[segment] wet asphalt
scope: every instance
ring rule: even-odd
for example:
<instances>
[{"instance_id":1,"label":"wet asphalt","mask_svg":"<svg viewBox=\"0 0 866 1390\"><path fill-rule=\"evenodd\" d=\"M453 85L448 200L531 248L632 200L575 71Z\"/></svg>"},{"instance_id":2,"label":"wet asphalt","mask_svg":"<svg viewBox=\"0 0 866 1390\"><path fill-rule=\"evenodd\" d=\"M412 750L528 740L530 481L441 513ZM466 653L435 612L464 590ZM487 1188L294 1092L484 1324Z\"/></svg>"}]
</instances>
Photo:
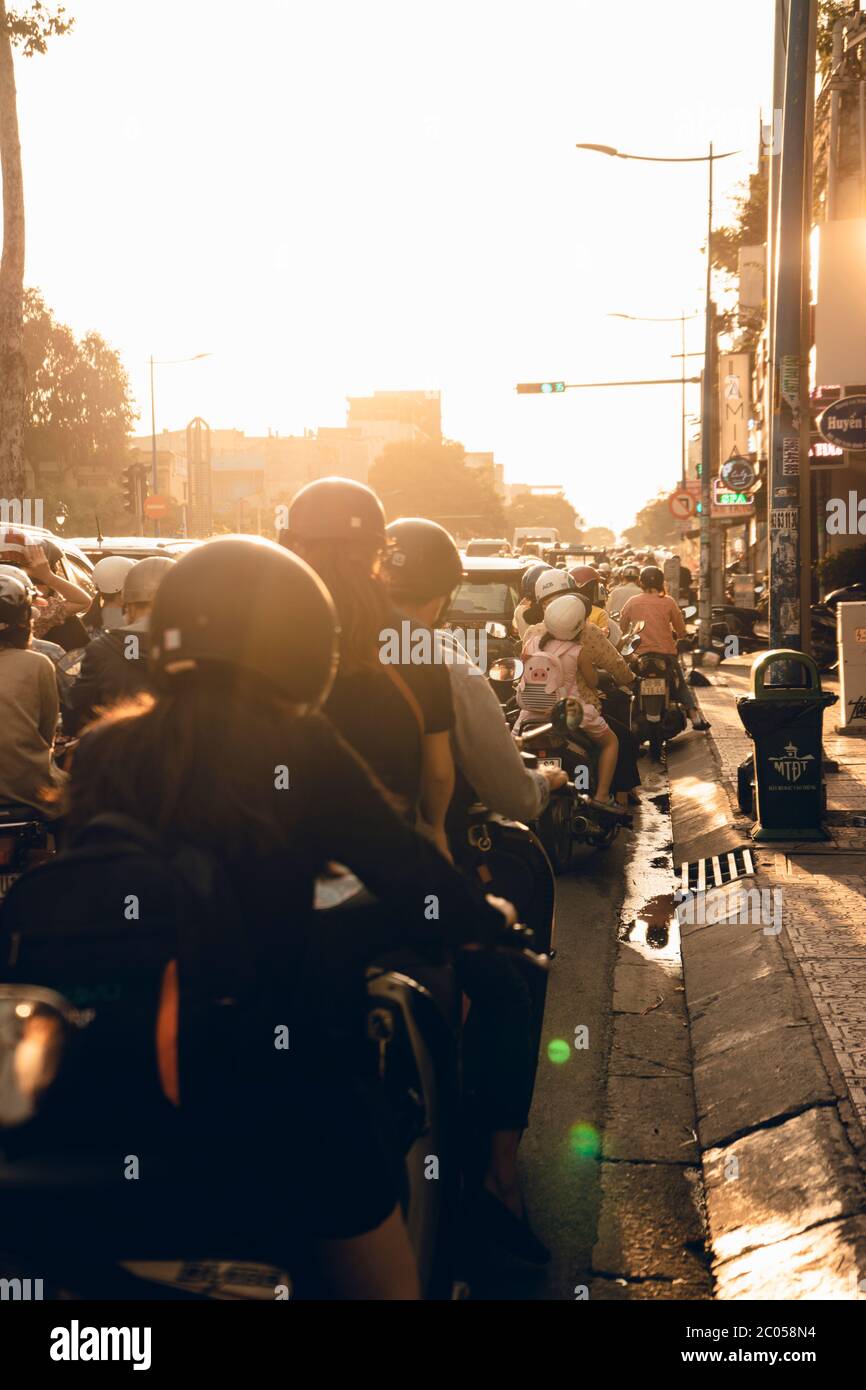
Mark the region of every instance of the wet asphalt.
<instances>
[{"instance_id":1,"label":"wet asphalt","mask_svg":"<svg viewBox=\"0 0 866 1390\"><path fill-rule=\"evenodd\" d=\"M539 1272L512 1263L498 1252L479 1257L468 1272L472 1299L573 1300L582 1296L623 1298L666 1297L667 1289L615 1276L630 1269L626 1251L623 1269L604 1270L605 1252L598 1244L601 1217L605 1231L634 1219L634 1213L617 1212L610 1179L612 1169L627 1167L611 1163L611 1136L604 1133L622 1121L612 1119L608 1084L616 1012L633 1022L655 1007L656 990L675 1005L680 979L679 940L673 913L673 872L665 769L642 758L643 804L631 832L621 833L607 852L578 850L571 872L557 880L556 957L549 980L546 1013L531 1120L520 1150L525 1199L533 1228L551 1251L551 1263ZM679 1241L668 1212L655 1232L651 1202L639 1238L650 1250L657 1241ZM623 992L623 969L634 974L639 990L649 990L647 1005L633 1004ZM644 1068L639 1055L629 1058L636 1080L666 1061L656 1048ZM643 1131L654 1127L639 1114L627 1118L630 1142L643 1143Z\"/></svg>"}]
</instances>

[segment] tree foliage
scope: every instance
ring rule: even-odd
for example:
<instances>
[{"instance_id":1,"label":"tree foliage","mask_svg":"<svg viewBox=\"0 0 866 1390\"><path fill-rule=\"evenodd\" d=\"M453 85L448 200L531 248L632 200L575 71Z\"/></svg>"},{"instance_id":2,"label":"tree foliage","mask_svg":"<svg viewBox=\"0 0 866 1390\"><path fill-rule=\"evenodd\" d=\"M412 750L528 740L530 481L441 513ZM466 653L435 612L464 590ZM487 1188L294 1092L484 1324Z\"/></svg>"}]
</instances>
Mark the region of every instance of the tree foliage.
<instances>
[{"instance_id":1,"label":"tree foliage","mask_svg":"<svg viewBox=\"0 0 866 1390\"><path fill-rule=\"evenodd\" d=\"M580 539L586 544L595 547L610 547L616 543L616 534L607 527L595 526L584 531Z\"/></svg>"},{"instance_id":2,"label":"tree foliage","mask_svg":"<svg viewBox=\"0 0 866 1390\"><path fill-rule=\"evenodd\" d=\"M852 0L820 0L818 15L817 46L816 56L817 66L822 79L826 79L832 67L833 39L833 30L837 19L844 19L856 15L860 8L859 3L852 3Z\"/></svg>"},{"instance_id":3,"label":"tree foliage","mask_svg":"<svg viewBox=\"0 0 866 1390\"><path fill-rule=\"evenodd\" d=\"M713 230L711 245L713 265L731 275L738 274L738 254L740 249L747 246L764 245L768 234L769 192L767 174L757 173L750 176L736 200L736 215L733 224Z\"/></svg>"},{"instance_id":4,"label":"tree foliage","mask_svg":"<svg viewBox=\"0 0 866 1390\"><path fill-rule=\"evenodd\" d=\"M556 527L562 541L571 542L582 539L581 530L584 523L571 504L562 496L527 493L518 493L506 510L506 535L510 537L518 527Z\"/></svg>"},{"instance_id":5,"label":"tree foliage","mask_svg":"<svg viewBox=\"0 0 866 1390\"><path fill-rule=\"evenodd\" d=\"M501 535L504 522L502 505L495 492L491 478L466 465L464 445L454 442L406 441L387 444L370 470L369 483L381 498L389 520L402 516L422 516L438 521L454 532Z\"/></svg>"},{"instance_id":6,"label":"tree foliage","mask_svg":"<svg viewBox=\"0 0 866 1390\"><path fill-rule=\"evenodd\" d=\"M68 326L58 322L38 291L30 289L24 295L24 355L27 368L24 437L25 456L32 466L52 460L67 468L89 462L115 465L118 473L123 465L129 432L136 417L128 377L118 354L93 330L78 340Z\"/></svg>"},{"instance_id":7,"label":"tree foliage","mask_svg":"<svg viewBox=\"0 0 866 1390\"><path fill-rule=\"evenodd\" d=\"M645 545L650 546L666 546L680 541L681 535L679 523L672 516L669 506L670 492L661 492L638 512L634 526L626 529L623 533L626 540L632 547Z\"/></svg>"},{"instance_id":8,"label":"tree foliage","mask_svg":"<svg viewBox=\"0 0 866 1390\"><path fill-rule=\"evenodd\" d=\"M866 583L866 545L860 545L849 547L826 556L817 564L816 569L823 591L828 592L855 583Z\"/></svg>"},{"instance_id":9,"label":"tree foliage","mask_svg":"<svg viewBox=\"0 0 866 1390\"><path fill-rule=\"evenodd\" d=\"M31 0L31 4L24 10L14 10L5 6L5 29L13 46L19 48L24 57L45 53L50 38L68 33L74 25L74 19L68 15L63 6L52 7L39 0Z\"/></svg>"}]
</instances>

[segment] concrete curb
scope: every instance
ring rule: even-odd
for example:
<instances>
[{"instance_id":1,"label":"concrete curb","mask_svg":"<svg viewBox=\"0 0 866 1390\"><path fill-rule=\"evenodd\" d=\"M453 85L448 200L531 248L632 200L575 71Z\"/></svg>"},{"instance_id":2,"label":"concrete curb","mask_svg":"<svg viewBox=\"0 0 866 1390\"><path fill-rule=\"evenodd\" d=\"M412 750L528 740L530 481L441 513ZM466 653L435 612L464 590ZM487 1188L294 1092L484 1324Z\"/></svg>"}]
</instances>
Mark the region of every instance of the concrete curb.
<instances>
[{"instance_id":1,"label":"concrete curb","mask_svg":"<svg viewBox=\"0 0 866 1390\"><path fill-rule=\"evenodd\" d=\"M720 888L705 897L707 923L681 924L685 997L691 1041L698 1131L717 1298L724 1299L866 1299L866 1216L862 1140L845 1084L785 934L778 926L739 922L734 892ZM668 756L675 865L749 844L749 828L729 799L715 750L705 737L689 736L671 747ZM762 869L761 852L755 853L757 875L741 886L768 889L773 881Z\"/></svg>"}]
</instances>

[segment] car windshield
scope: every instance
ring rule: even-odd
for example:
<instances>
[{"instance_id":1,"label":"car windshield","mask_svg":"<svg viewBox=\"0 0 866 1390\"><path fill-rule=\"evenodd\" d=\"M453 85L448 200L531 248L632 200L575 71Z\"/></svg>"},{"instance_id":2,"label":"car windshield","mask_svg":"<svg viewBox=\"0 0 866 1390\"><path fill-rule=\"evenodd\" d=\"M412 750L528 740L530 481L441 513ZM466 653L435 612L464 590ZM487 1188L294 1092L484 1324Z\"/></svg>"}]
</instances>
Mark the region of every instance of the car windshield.
<instances>
[{"instance_id":1,"label":"car windshield","mask_svg":"<svg viewBox=\"0 0 866 1390\"><path fill-rule=\"evenodd\" d=\"M452 600L451 613L494 616L511 613L516 605L517 597L516 591L508 584L503 582L482 582L478 583L467 581L461 584Z\"/></svg>"}]
</instances>

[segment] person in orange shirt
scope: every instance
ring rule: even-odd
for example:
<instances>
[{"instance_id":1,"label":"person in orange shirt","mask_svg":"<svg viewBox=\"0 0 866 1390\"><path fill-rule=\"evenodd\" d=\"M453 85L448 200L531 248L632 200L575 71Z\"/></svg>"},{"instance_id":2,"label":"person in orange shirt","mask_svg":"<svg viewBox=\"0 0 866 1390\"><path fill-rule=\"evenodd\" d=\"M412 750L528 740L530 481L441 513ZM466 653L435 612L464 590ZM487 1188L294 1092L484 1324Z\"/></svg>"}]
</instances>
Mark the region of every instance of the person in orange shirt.
<instances>
[{"instance_id":1,"label":"person in orange shirt","mask_svg":"<svg viewBox=\"0 0 866 1390\"><path fill-rule=\"evenodd\" d=\"M642 621L644 625L641 635L640 654L651 653L664 656L671 676L674 694L682 702L693 728L700 731L708 730L711 725L701 716L694 694L685 679L679 663L676 640L687 635L682 612L675 600L664 592L664 575L657 566L645 566L640 573L641 594L628 599L620 613L624 625Z\"/></svg>"}]
</instances>

